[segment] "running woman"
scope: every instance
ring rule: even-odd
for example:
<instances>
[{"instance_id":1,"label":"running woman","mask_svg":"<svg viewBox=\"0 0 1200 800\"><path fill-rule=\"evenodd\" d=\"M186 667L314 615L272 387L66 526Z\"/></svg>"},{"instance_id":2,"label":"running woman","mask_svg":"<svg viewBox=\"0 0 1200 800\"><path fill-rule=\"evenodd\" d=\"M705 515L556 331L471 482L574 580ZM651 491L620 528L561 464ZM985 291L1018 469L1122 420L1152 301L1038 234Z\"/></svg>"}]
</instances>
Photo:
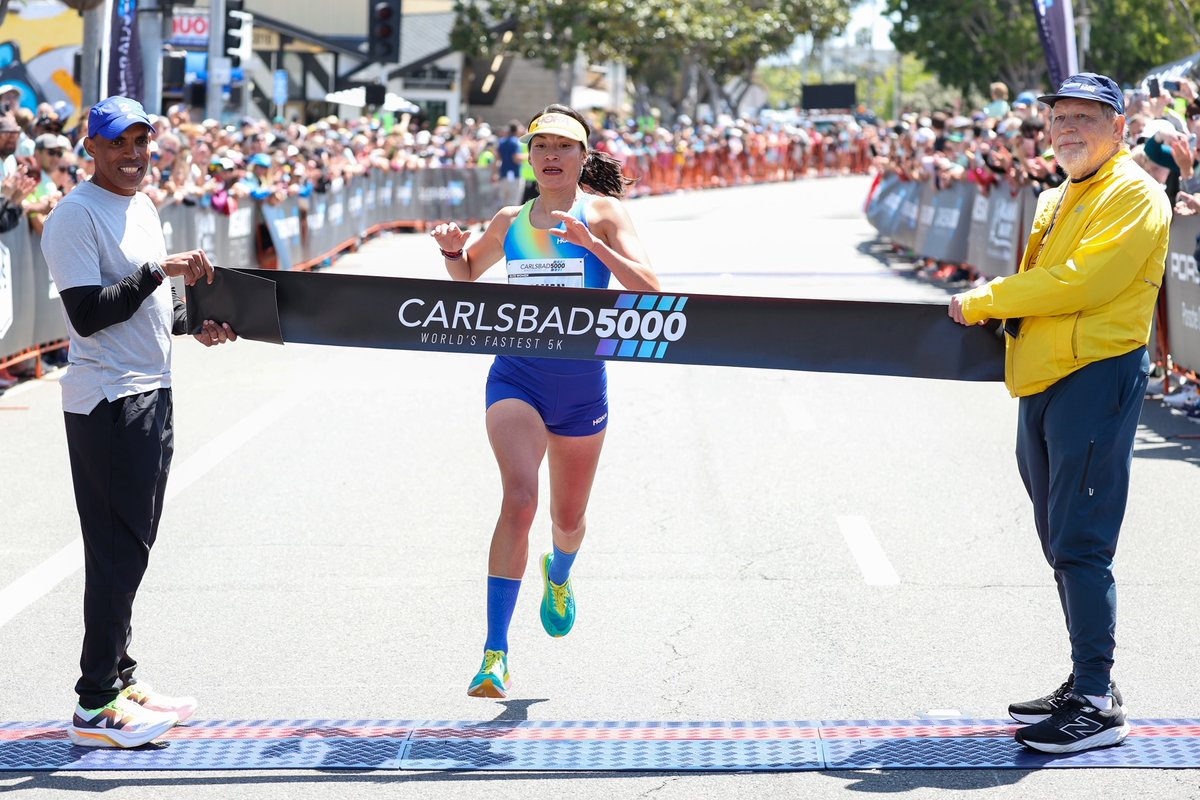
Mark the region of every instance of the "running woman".
<instances>
[{"instance_id":1,"label":"running woman","mask_svg":"<svg viewBox=\"0 0 1200 800\"><path fill-rule=\"evenodd\" d=\"M505 698L510 685L508 630L528 558L528 539L538 502L538 472L548 453L553 550L540 558L543 588L540 616L544 630L554 638L569 634L575 619L575 599L569 574L585 533L585 513L609 419L604 362L499 356L491 367L486 386L486 428L501 476L503 498L490 546L487 597L487 632L482 666L468 686L470 696ZM522 141L527 144L540 195L520 205L502 208L477 239L451 222L437 225L431 233L441 250L448 273L454 280L473 281L504 257L510 285L607 288L613 274L622 286L633 291L658 291L660 286L628 215L619 202L628 184L615 160L588 147L590 130L580 114L567 106L551 105L531 121ZM567 271L550 272L551 262L567 262Z\"/></svg>"}]
</instances>

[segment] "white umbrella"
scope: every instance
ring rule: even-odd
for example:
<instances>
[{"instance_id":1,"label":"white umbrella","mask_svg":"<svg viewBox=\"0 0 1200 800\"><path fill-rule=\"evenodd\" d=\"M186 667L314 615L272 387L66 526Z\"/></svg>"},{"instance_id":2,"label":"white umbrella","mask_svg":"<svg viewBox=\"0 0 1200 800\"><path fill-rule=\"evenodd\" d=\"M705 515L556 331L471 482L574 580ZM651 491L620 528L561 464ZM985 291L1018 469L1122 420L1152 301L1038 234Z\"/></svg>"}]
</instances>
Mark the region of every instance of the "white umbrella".
<instances>
[{"instance_id":1,"label":"white umbrella","mask_svg":"<svg viewBox=\"0 0 1200 800\"><path fill-rule=\"evenodd\" d=\"M361 108L366 106L365 87L360 86L342 90L324 95L325 102ZM420 110L418 106L398 95L388 92L381 110L389 112L405 112L414 113Z\"/></svg>"}]
</instances>

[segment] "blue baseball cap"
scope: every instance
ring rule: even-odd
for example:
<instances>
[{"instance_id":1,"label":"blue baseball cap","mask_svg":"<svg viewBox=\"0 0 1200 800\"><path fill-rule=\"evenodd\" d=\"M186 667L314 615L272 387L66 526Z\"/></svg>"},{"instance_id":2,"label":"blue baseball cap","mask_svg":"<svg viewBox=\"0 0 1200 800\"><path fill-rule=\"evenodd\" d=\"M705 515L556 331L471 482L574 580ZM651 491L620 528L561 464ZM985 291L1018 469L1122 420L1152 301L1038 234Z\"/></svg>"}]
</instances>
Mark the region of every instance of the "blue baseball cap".
<instances>
[{"instance_id":1,"label":"blue baseball cap","mask_svg":"<svg viewBox=\"0 0 1200 800\"><path fill-rule=\"evenodd\" d=\"M1052 107L1060 99L1073 98L1090 100L1110 105L1121 115L1125 112L1122 92L1115 82L1106 76L1094 73L1085 72L1070 76L1061 85L1056 93L1038 96L1038 100Z\"/></svg>"},{"instance_id":2,"label":"blue baseball cap","mask_svg":"<svg viewBox=\"0 0 1200 800\"><path fill-rule=\"evenodd\" d=\"M149 127L151 134L155 132L152 122L140 103L129 98L118 96L111 96L93 107L88 116L88 136L112 139L134 124L144 124Z\"/></svg>"},{"instance_id":3,"label":"blue baseball cap","mask_svg":"<svg viewBox=\"0 0 1200 800\"><path fill-rule=\"evenodd\" d=\"M270 157L263 153L257 153L251 157L249 162L252 166L265 167L269 168L272 164Z\"/></svg>"}]
</instances>

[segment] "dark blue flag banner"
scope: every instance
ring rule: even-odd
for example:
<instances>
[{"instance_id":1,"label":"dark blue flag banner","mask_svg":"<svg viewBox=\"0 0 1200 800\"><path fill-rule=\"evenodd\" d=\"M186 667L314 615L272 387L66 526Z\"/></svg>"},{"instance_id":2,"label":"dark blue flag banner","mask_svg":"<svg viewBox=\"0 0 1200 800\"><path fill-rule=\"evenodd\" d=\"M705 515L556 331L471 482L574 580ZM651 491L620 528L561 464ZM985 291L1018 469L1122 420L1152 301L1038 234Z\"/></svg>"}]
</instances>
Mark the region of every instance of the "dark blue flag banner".
<instances>
[{"instance_id":1,"label":"dark blue flag banner","mask_svg":"<svg viewBox=\"0 0 1200 800\"><path fill-rule=\"evenodd\" d=\"M114 0L111 24L107 96L117 95L127 97L141 102L143 98L143 67L138 25L138 0Z\"/></svg>"},{"instance_id":2,"label":"dark blue flag banner","mask_svg":"<svg viewBox=\"0 0 1200 800\"><path fill-rule=\"evenodd\" d=\"M1050 79L1050 86L1052 91L1056 90L1067 77L1078 72L1077 50L1074 25L1073 9L1071 0L1032 0L1039 35L1045 55Z\"/></svg>"},{"instance_id":3,"label":"dark blue flag banner","mask_svg":"<svg viewBox=\"0 0 1200 800\"><path fill-rule=\"evenodd\" d=\"M240 335L262 341L557 358L730 366L979 381L1002 380L1004 344L992 327L961 327L948 317L945 303L925 304L745 297L516 286L324 273L218 268L215 282L186 287L189 330L198 332L204 319L226 322Z\"/></svg>"}]
</instances>

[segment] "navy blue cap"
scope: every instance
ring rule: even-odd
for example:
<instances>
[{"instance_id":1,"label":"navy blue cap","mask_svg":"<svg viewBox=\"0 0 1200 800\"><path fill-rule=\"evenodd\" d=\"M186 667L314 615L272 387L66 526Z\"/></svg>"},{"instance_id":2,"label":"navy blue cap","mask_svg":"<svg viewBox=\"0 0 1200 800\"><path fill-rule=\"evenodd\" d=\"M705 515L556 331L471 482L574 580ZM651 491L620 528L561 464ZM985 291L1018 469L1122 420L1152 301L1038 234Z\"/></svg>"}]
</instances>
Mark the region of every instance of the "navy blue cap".
<instances>
[{"instance_id":1,"label":"navy blue cap","mask_svg":"<svg viewBox=\"0 0 1200 800\"><path fill-rule=\"evenodd\" d=\"M1052 107L1060 99L1073 98L1091 100L1112 106L1120 115L1125 113L1122 91L1115 82L1106 76L1094 73L1085 72L1070 76L1062 84L1056 93L1038 96L1038 100Z\"/></svg>"},{"instance_id":2,"label":"navy blue cap","mask_svg":"<svg viewBox=\"0 0 1200 800\"><path fill-rule=\"evenodd\" d=\"M94 106L89 114L88 123L88 137L98 136L110 139L114 138L132 125L141 123L149 126L152 134L154 130L152 122L140 103L129 98L118 96L111 96Z\"/></svg>"}]
</instances>

